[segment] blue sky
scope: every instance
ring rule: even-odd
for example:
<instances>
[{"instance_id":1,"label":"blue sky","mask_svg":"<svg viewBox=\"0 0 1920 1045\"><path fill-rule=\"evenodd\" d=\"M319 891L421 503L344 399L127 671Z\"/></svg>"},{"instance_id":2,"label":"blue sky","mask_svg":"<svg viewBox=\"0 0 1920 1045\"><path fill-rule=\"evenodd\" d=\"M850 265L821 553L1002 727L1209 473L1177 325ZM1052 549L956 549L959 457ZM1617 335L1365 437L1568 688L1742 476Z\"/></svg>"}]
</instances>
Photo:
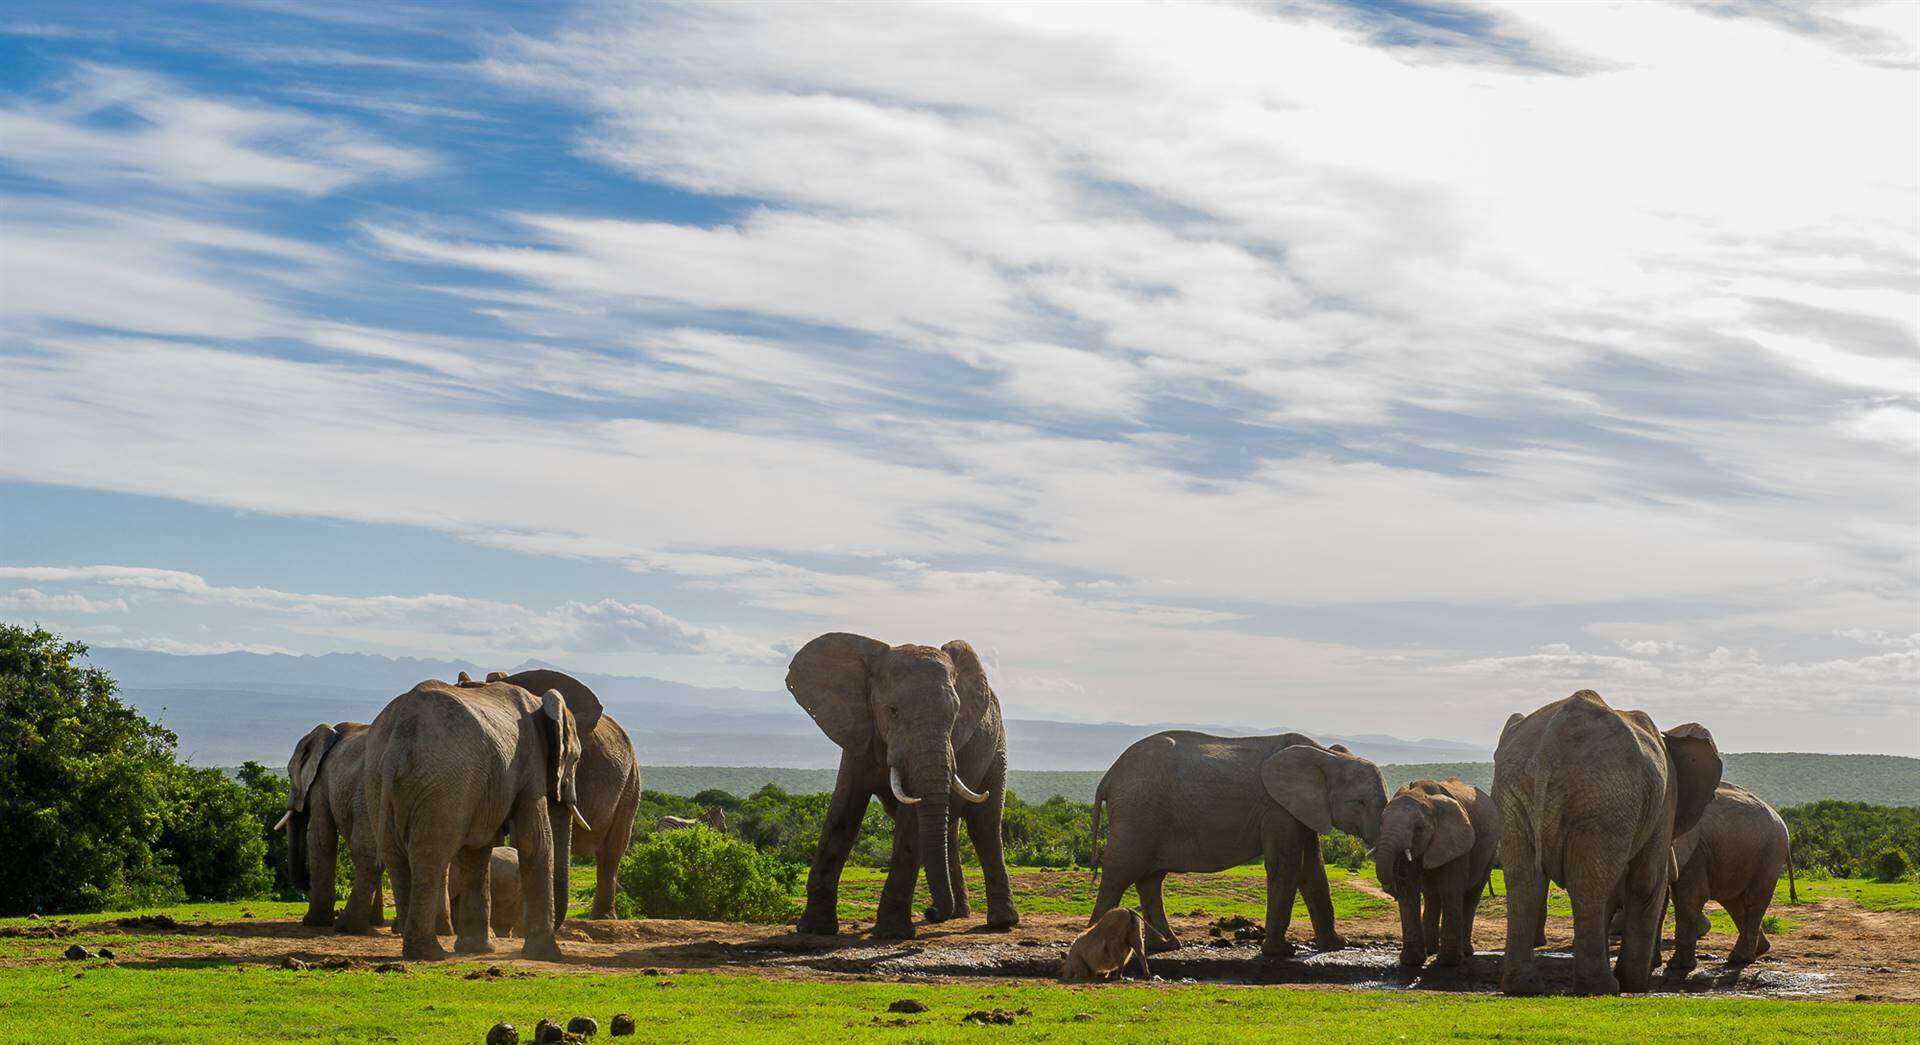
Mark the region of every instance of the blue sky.
<instances>
[{"instance_id":1,"label":"blue sky","mask_svg":"<svg viewBox=\"0 0 1920 1045\"><path fill-rule=\"evenodd\" d=\"M508 5L452 16L442 4L5 4L0 22L0 612L97 643L192 653L244 649L548 661L775 690L792 649L825 629L931 644L963 636L985 652L1004 703L1024 716L1220 722L1487 741L1509 714L1586 686L1666 722L1705 721L1728 749L1920 752L1920 151L1914 8L1433 3L1123 6Z\"/></svg>"}]
</instances>

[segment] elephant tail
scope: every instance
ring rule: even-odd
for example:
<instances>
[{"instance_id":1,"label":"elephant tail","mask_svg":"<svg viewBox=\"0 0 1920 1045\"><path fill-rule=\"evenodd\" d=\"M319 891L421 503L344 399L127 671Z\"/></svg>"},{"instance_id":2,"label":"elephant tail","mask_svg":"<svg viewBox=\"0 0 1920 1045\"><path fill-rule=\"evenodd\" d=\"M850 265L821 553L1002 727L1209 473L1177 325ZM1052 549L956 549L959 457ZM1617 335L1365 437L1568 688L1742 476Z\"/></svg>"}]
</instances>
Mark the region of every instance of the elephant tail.
<instances>
[{"instance_id":1,"label":"elephant tail","mask_svg":"<svg viewBox=\"0 0 1920 1045\"><path fill-rule=\"evenodd\" d=\"M1096 790L1092 804L1090 820L1090 869L1093 880L1097 885L1100 878L1102 863L1102 849L1100 839L1101 809L1106 800L1106 780L1104 775Z\"/></svg>"},{"instance_id":2,"label":"elephant tail","mask_svg":"<svg viewBox=\"0 0 1920 1045\"><path fill-rule=\"evenodd\" d=\"M1795 884L1794 863L1790 832L1787 839L1787 872L1789 884L1790 903L1797 904L1798 900Z\"/></svg>"}]
</instances>

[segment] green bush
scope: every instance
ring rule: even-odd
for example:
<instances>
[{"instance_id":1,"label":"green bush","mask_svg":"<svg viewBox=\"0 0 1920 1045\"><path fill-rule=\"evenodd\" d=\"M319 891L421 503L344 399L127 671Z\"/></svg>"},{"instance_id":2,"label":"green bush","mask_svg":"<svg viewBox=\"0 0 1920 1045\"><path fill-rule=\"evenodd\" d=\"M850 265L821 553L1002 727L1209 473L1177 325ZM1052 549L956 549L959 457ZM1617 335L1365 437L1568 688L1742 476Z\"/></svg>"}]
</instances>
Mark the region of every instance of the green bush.
<instances>
[{"instance_id":1,"label":"green bush","mask_svg":"<svg viewBox=\"0 0 1920 1045\"><path fill-rule=\"evenodd\" d=\"M1356 872L1366 865L1369 855L1365 843L1359 838L1333 828L1320 836L1323 863L1338 865L1351 872Z\"/></svg>"},{"instance_id":2,"label":"green bush","mask_svg":"<svg viewBox=\"0 0 1920 1045\"><path fill-rule=\"evenodd\" d=\"M1889 846L1880 850L1872 859L1869 870L1870 877L1879 882L1886 883L1902 881L1912 873L1911 861L1906 853L1897 847Z\"/></svg>"},{"instance_id":3,"label":"green bush","mask_svg":"<svg viewBox=\"0 0 1920 1045\"><path fill-rule=\"evenodd\" d=\"M156 845L167 820L175 773L174 736L114 697L114 682L104 671L78 663L87 650L83 644L63 642L43 629L0 624L0 854L0 914L97 910L110 906L164 902L179 897L180 877L162 861Z\"/></svg>"},{"instance_id":4,"label":"green bush","mask_svg":"<svg viewBox=\"0 0 1920 1045\"><path fill-rule=\"evenodd\" d=\"M744 842L729 838L701 825L690 829L655 833L636 844L622 860L618 878L619 890L632 912L649 917L768 923L782 923L797 914L789 897L796 890L802 868L795 863L761 851Z\"/></svg>"},{"instance_id":5,"label":"green bush","mask_svg":"<svg viewBox=\"0 0 1920 1045\"><path fill-rule=\"evenodd\" d=\"M177 872L188 900L231 900L266 896L274 882L264 863L267 847L247 789L217 769L177 768L170 807L159 842L160 851Z\"/></svg>"}]
</instances>

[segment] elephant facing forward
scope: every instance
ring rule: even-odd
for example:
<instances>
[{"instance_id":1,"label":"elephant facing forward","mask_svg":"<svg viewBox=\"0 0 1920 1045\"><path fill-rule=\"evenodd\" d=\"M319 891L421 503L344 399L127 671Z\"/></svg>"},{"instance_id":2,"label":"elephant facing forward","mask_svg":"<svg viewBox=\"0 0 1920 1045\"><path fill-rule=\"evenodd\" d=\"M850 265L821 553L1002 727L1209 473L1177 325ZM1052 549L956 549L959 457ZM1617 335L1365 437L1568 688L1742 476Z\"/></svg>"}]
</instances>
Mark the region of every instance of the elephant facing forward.
<instances>
[{"instance_id":1,"label":"elephant facing forward","mask_svg":"<svg viewBox=\"0 0 1920 1045\"><path fill-rule=\"evenodd\" d=\"M572 825L587 828L576 806L576 770L581 748L574 720L561 693L549 689L542 697L506 682L453 685L430 679L389 703L372 724L367 739L366 795L379 857L391 874L396 894L407 898L402 913L403 955L410 959L436 959L446 955L435 934L435 914L445 909L448 890L462 897L455 947L462 952L489 952L485 883L492 851L503 829L511 833L520 864L525 958L559 959L554 936L554 869L567 867Z\"/></svg>"},{"instance_id":2,"label":"elephant facing forward","mask_svg":"<svg viewBox=\"0 0 1920 1045\"><path fill-rule=\"evenodd\" d=\"M1486 888L1498 846L1499 819L1490 795L1456 779L1443 781L1421 780L1407 783L1386 803L1378 841L1371 852L1381 886L1398 901L1402 924L1402 965L1417 968L1436 951L1436 967L1454 967L1473 954L1471 931L1481 892Z\"/></svg>"},{"instance_id":3,"label":"elephant facing forward","mask_svg":"<svg viewBox=\"0 0 1920 1045\"><path fill-rule=\"evenodd\" d=\"M288 830L289 877L294 886L308 893L308 909L301 922L310 926L332 925L341 933L360 933L385 922L380 882L381 874L363 788L367 723L343 722L332 726L316 725L296 746L288 766L289 788L288 811L275 828ZM337 844L340 837L347 838L353 867L353 885L344 909L335 917Z\"/></svg>"},{"instance_id":4,"label":"elephant facing forward","mask_svg":"<svg viewBox=\"0 0 1920 1045\"><path fill-rule=\"evenodd\" d=\"M1224 737L1176 729L1134 743L1103 776L1094 796L1092 835L1097 849L1102 804L1110 814L1110 839L1096 858L1102 876L1092 922L1118 906L1127 887L1137 885L1141 909L1154 933L1149 949L1166 950L1180 946L1165 915L1162 886L1168 872L1217 872L1259 858L1265 859L1267 886L1266 954L1286 955L1294 950L1286 938L1295 892L1303 893L1313 924L1316 948L1327 951L1345 946L1335 927L1328 883L1320 854L1319 835L1337 827L1372 843L1378 838L1386 798L1380 773L1372 762L1293 733L1254 737Z\"/></svg>"},{"instance_id":5,"label":"elephant facing forward","mask_svg":"<svg viewBox=\"0 0 1920 1045\"><path fill-rule=\"evenodd\" d=\"M871 799L877 796L894 821L893 850L873 933L879 938L908 938L914 934L911 911L915 875L923 866L931 903L925 914L930 923L970 915L957 842L960 823L965 824L986 881L988 928L1005 929L1019 924L1004 859L1001 834L1007 764L1005 731L998 702L974 649L958 639L940 647L889 644L850 633L828 633L809 642L793 657L786 680L788 690L842 752L834 791L808 881L807 904L798 926L801 932L835 934L838 881Z\"/></svg>"},{"instance_id":6,"label":"elephant facing forward","mask_svg":"<svg viewBox=\"0 0 1920 1045\"><path fill-rule=\"evenodd\" d=\"M1548 882L1561 883L1571 899L1575 924L1575 990L1584 994L1647 990L1670 878L1673 840L1694 826L1711 800L1721 775L1721 760L1709 731L1693 722L1661 732L1644 712L1613 710L1593 691L1583 690L1528 714L1510 717L1495 752L1494 795L1502 822L1502 859L1508 891L1508 919L1501 988L1511 994L1536 994L1544 989L1534 958L1535 941L1544 923ZM1618 962L1608 969L1607 925L1609 901L1618 889L1626 907Z\"/></svg>"}]
</instances>

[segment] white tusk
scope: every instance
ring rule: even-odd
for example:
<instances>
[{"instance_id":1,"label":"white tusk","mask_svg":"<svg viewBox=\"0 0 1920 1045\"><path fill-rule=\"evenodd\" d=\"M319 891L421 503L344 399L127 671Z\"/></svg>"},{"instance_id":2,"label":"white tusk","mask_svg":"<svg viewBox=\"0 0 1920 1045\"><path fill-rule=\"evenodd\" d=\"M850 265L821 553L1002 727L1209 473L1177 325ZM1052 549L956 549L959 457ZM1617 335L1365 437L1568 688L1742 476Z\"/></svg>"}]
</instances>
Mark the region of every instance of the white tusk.
<instances>
[{"instance_id":1,"label":"white tusk","mask_svg":"<svg viewBox=\"0 0 1920 1045\"><path fill-rule=\"evenodd\" d=\"M956 772L952 779L952 790L956 796L969 803L978 804L987 801L991 793L976 793L969 789L960 778Z\"/></svg>"},{"instance_id":2,"label":"white tusk","mask_svg":"<svg viewBox=\"0 0 1920 1045\"><path fill-rule=\"evenodd\" d=\"M1413 862L1415 858L1410 848L1404 849L1404 856L1409 863Z\"/></svg>"},{"instance_id":3,"label":"white tusk","mask_svg":"<svg viewBox=\"0 0 1920 1045\"><path fill-rule=\"evenodd\" d=\"M591 832L591 826L578 809L577 805L569 806L574 824L583 831Z\"/></svg>"},{"instance_id":4,"label":"white tusk","mask_svg":"<svg viewBox=\"0 0 1920 1045\"><path fill-rule=\"evenodd\" d=\"M907 794L900 777L900 772L897 766L889 766L889 783L894 796L901 804L908 805L919 804L923 799L913 797Z\"/></svg>"},{"instance_id":5,"label":"white tusk","mask_svg":"<svg viewBox=\"0 0 1920 1045\"><path fill-rule=\"evenodd\" d=\"M286 828L292 816L293 810L289 809L275 825L272 830L279 831Z\"/></svg>"}]
</instances>

